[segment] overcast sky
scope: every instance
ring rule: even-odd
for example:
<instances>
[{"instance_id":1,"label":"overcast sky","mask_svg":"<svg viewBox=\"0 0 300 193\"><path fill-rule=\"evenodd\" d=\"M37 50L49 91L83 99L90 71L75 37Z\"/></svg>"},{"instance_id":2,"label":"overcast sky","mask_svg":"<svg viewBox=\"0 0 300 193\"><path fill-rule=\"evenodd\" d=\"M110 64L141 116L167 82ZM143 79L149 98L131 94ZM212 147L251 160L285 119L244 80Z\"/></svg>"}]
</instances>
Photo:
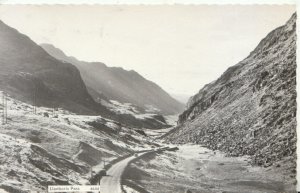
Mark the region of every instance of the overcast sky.
<instances>
[{"instance_id":1,"label":"overcast sky","mask_svg":"<svg viewBox=\"0 0 300 193\"><path fill-rule=\"evenodd\" d=\"M287 5L259 5L209 6L205 5L189 6L164 6L160 5L148 6L100 6L67 5L29 6L0 5L0 19L28 36L37 43L49 43L61 49L67 54L86 61L100 61L105 63L109 66L118 66L128 70L133 69L148 79L155 82L170 93L193 95L206 84L218 78L226 69L242 60L252 51L262 38L275 28L285 23L295 10L295 6Z\"/></svg>"}]
</instances>

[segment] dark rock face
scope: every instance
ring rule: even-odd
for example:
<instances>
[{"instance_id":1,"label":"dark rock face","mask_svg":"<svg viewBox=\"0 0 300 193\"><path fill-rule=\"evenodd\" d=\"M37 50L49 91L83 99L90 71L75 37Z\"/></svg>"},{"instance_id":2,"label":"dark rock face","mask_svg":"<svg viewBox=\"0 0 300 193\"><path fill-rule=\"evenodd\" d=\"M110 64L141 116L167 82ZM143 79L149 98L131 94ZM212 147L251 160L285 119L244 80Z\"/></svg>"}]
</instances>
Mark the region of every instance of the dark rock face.
<instances>
[{"instance_id":1,"label":"dark rock face","mask_svg":"<svg viewBox=\"0 0 300 193\"><path fill-rule=\"evenodd\" d=\"M205 86L194 96L190 99L185 112L180 115L178 127L169 133L165 138L178 143L183 143L192 142L205 145L212 149L224 151L233 156L247 155L251 155L255 164L269 166L280 160L287 159L292 160L294 163L296 159L296 13L291 18L285 25L274 30L268 34L248 57L236 65L231 67L217 80Z\"/></svg>"},{"instance_id":2,"label":"dark rock face","mask_svg":"<svg viewBox=\"0 0 300 193\"><path fill-rule=\"evenodd\" d=\"M116 67L109 67L102 63L98 62L88 62L80 61L73 57L68 57L60 50L49 44L42 44L41 46L51 55L60 60L69 62L75 65L79 69L84 81L88 88L88 90L95 100L106 98L116 100L123 103L128 102L143 108L147 105L151 105L156 108L160 109L163 114L174 114L182 112L184 108L182 104L174 99L160 87L154 83L146 79L133 70L129 71Z\"/></svg>"},{"instance_id":3,"label":"dark rock face","mask_svg":"<svg viewBox=\"0 0 300 193\"><path fill-rule=\"evenodd\" d=\"M6 92L16 98L25 102L32 103L33 101L35 91L36 93L36 104L38 105L52 107L59 107L67 109L77 113L86 113L90 114L103 113L107 111L104 107L95 102L88 92L77 68L71 64L60 61L51 56L26 36L22 34L0 21L0 89Z\"/></svg>"}]
</instances>

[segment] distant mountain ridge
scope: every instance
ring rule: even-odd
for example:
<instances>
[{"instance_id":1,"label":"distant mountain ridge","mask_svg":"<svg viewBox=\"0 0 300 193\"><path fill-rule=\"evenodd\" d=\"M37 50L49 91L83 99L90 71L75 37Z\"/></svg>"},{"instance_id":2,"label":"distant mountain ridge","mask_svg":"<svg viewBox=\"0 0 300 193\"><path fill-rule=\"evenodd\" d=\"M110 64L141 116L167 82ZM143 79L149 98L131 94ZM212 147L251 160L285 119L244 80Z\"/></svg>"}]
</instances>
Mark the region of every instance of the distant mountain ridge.
<instances>
[{"instance_id":1,"label":"distant mountain ridge","mask_svg":"<svg viewBox=\"0 0 300 193\"><path fill-rule=\"evenodd\" d=\"M90 93L96 101L100 102L104 98L112 100L116 100L123 103L131 103L139 106L143 108L150 106L161 110L161 113L166 114L176 114L182 112L184 108L184 105L173 98L166 92L156 84L146 79L134 70L127 71L119 67L109 67L100 62L88 62L80 61L73 57L66 56L62 51L50 44L40 44L49 54L58 59L64 61L71 63L78 68Z\"/></svg>"},{"instance_id":2,"label":"distant mountain ridge","mask_svg":"<svg viewBox=\"0 0 300 193\"><path fill-rule=\"evenodd\" d=\"M172 97L181 102L185 104L186 104L191 96L192 95L182 94L172 93L172 95L171 93Z\"/></svg>"},{"instance_id":3,"label":"distant mountain ridge","mask_svg":"<svg viewBox=\"0 0 300 193\"><path fill-rule=\"evenodd\" d=\"M295 171L296 151L296 14L293 14L289 21L284 25L274 30L267 35L250 54L247 58L235 65L227 69L220 78L206 85L194 96L189 100L186 110L179 116L179 125L173 130L165 136L166 139L177 143L186 143L190 142L202 144L214 150L221 150L233 156L251 155L254 163L267 167L277 162L283 161L287 167L291 167L289 171Z\"/></svg>"},{"instance_id":4,"label":"distant mountain ridge","mask_svg":"<svg viewBox=\"0 0 300 193\"><path fill-rule=\"evenodd\" d=\"M153 114L148 114L144 116L134 116L134 114L120 114L113 111L102 104L96 102L90 94L85 84L77 67L69 62L63 61L55 58L47 53L43 48L39 46L28 37L22 34L0 21L0 80L0 90L8 94L13 98L27 103L45 107L65 109L74 113L84 115L100 115L106 118L112 119L130 127L155 129L164 128L169 126L161 115Z\"/></svg>"}]
</instances>

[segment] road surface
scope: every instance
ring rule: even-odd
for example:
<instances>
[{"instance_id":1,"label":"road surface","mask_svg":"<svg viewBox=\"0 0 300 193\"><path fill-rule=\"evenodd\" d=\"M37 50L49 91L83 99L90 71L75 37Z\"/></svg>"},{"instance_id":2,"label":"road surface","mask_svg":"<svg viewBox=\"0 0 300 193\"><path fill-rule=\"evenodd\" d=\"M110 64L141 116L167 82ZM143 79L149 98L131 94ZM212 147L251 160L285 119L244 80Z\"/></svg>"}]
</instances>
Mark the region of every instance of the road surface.
<instances>
[{"instance_id":1,"label":"road surface","mask_svg":"<svg viewBox=\"0 0 300 193\"><path fill-rule=\"evenodd\" d=\"M103 193L122 193L121 186L121 178L122 174L126 168L129 162L138 157L149 152L145 152L141 153L137 153L135 157L134 155L123 160L111 166L111 167L107 172L107 176L103 176L101 179L100 184L100 192Z\"/></svg>"}]
</instances>

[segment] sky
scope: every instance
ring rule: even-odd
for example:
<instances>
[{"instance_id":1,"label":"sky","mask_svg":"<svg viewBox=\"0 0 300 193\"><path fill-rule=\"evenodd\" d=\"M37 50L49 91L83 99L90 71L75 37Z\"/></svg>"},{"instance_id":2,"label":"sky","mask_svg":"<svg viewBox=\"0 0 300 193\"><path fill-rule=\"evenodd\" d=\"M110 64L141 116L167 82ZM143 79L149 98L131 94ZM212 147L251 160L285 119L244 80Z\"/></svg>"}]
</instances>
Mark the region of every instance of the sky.
<instances>
[{"instance_id":1,"label":"sky","mask_svg":"<svg viewBox=\"0 0 300 193\"><path fill-rule=\"evenodd\" d=\"M272 30L284 24L295 11L296 7L292 5L157 5L148 6L136 5L121 5L115 6L107 5L0 5L0 19L12 27L25 34L37 43L51 43L69 55L85 61L96 61L103 62L108 66L122 67L127 70L135 70L146 78L158 84L169 93L179 95L194 95L206 84L216 79L229 67L246 58L259 42L263 38Z\"/></svg>"}]
</instances>

